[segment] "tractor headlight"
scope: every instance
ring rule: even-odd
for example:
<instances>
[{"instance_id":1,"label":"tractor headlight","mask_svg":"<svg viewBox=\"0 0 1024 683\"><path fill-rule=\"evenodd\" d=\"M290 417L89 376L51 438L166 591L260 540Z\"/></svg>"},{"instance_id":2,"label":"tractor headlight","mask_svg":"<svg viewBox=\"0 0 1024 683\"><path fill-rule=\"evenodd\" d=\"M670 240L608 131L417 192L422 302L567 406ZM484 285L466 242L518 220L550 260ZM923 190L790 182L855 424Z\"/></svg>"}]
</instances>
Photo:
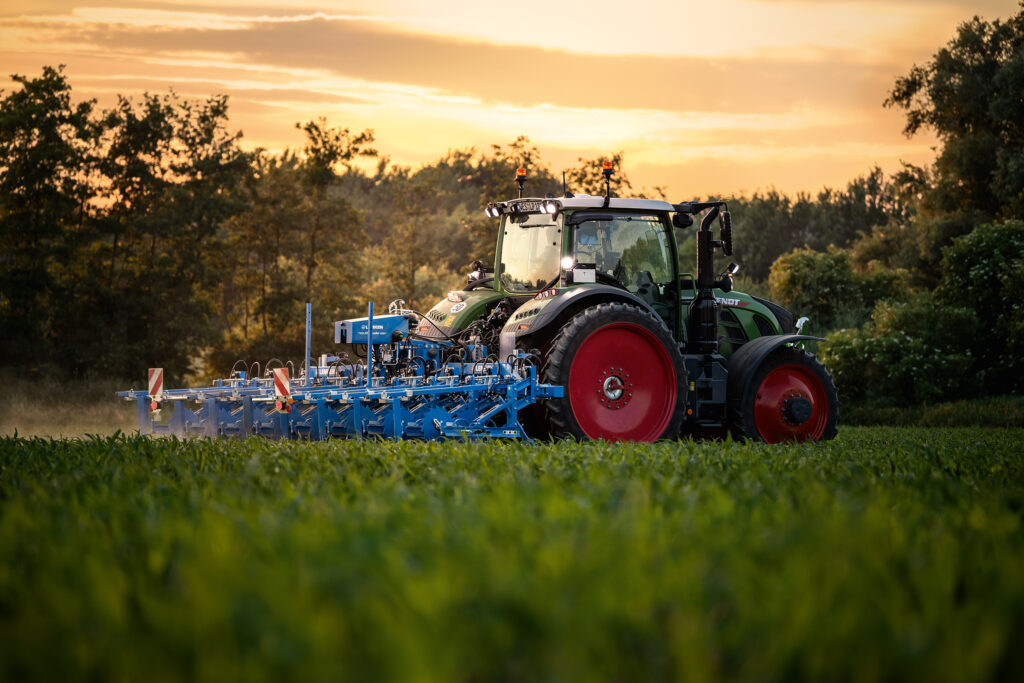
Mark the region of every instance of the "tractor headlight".
<instances>
[{"instance_id":1,"label":"tractor headlight","mask_svg":"<svg viewBox=\"0 0 1024 683\"><path fill-rule=\"evenodd\" d=\"M561 259L561 266L563 270L571 270L575 264L573 256L566 256Z\"/></svg>"},{"instance_id":2,"label":"tractor headlight","mask_svg":"<svg viewBox=\"0 0 1024 683\"><path fill-rule=\"evenodd\" d=\"M559 209L559 204L553 201L549 201L542 204L541 210L545 213L553 215L557 213Z\"/></svg>"}]
</instances>

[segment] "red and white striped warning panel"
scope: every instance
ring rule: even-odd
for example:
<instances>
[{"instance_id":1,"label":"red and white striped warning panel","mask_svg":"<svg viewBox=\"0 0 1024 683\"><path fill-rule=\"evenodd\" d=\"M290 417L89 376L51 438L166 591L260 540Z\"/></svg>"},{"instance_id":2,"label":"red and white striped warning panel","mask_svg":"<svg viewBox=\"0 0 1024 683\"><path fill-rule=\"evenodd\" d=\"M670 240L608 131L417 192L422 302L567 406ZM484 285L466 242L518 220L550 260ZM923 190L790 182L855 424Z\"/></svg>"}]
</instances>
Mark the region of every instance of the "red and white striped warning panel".
<instances>
[{"instance_id":1,"label":"red and white striped warning panel","mask_svg":"<svg viewBox=\"0 0 1024 683\"><path fill-rule=\"evenodd\" d=\"M162 397L163 387L163 368L149 368L148 373L148 395L156 400Z\"/></svg>"},{"instance_id":2,"label":"red and white striped warning panel","mask_svg":"<svg viewBox=\"0 0 1024 683\"><path fill-rule=\"evenodd\" d=\"M273 371L275 394L278 399L282 398L286 399L291 397L291 393L288 370L287 368L275 368Z\"/></svg>"}]
</instances>

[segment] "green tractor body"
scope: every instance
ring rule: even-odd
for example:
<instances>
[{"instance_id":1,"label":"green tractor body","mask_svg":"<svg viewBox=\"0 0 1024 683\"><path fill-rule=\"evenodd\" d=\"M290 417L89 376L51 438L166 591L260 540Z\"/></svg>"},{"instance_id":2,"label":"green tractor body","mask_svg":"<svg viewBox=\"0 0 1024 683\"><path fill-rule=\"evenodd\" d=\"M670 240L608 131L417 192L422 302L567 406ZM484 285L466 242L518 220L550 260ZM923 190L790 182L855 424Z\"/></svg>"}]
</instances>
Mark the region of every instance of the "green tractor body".
<instances>
[{"instance_id":1,"label":"green tractor body","mask_svg":"<svg viewBox=\"0 0 1024 683\"><path fill-rule=\"evenodd\" d=\"M516 349L532 351L545 382L565 386L565 396L530 408L523 421L537 435L648 441L688 434L734 435L768 442L829 439L836 434L838 403L831 377L817 359L799 346L811 337L801 336L792 315L781 306L731 289L736 264L715 275L714 251L732 252L731 222L723 201L671 204L665 201L565 194L562 198L522 198L489 205L487 215L500 219L495 261L489 270L477 261L464 289L451 292L421 319L415 332L426 338L473 338L502 361ZM695 215L704 215L697 233L697 274L680 272L674 228L689 227ZM713 239L712 224L719 218L720 239Z\"/></svg>"}]
</instances>

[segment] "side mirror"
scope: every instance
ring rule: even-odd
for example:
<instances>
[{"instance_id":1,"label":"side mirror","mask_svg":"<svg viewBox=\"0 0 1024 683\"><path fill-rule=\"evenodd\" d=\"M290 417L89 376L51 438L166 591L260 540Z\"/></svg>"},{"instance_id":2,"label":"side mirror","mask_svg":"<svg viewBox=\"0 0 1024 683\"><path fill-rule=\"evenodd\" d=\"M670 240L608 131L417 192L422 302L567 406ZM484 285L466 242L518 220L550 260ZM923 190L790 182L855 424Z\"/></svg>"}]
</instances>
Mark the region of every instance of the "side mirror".
<instances>
[{"instance_id":1,"label":"side mirror","mask_svg":"<svg viewBox=\"0 0 1024 683\"><path fill-rule=\"evenodd\" d=\"M686 228L692 226L694 222L692 215L678 212L673 215L672 222L673 226L677 228Z\"/></svg>"},{"instance_id":2,"label":"side mirror","mask_svg":"<svg viewBox=\"0 0 1024 683\"><path fill-rule=\"evenodd\" d=\"M722 245L723 254L728 256L733 254L733 241L732 232L731 215L729 211L724 211L719 215L720 227L720 234Z\"/></svg>"}]
</instances>

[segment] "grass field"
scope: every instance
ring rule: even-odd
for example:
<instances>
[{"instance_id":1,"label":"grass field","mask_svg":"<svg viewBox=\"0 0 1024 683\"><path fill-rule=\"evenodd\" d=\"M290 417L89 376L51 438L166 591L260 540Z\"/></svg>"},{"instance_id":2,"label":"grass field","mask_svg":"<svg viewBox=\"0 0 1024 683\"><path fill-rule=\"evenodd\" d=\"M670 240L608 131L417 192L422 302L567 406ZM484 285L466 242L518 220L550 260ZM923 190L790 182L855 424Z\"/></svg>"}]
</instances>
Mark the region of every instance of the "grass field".
<instances>
[{"instance_id":1,"label":"grass field","mask_svg":"<svg viewBox=\"0 0 1024 683\"><path fill-rule=\"evenodd\" d=\"M886 680L969 681L1019 677L1024 670L1024 469L1021 430L844 428L834 443L783 447L689 442L653 445L555 444L181 442L120 436L82 440L0 439L0 677L4 680L481 680Z\"/></svg>"}]
</instances>

